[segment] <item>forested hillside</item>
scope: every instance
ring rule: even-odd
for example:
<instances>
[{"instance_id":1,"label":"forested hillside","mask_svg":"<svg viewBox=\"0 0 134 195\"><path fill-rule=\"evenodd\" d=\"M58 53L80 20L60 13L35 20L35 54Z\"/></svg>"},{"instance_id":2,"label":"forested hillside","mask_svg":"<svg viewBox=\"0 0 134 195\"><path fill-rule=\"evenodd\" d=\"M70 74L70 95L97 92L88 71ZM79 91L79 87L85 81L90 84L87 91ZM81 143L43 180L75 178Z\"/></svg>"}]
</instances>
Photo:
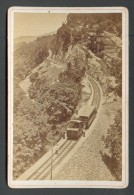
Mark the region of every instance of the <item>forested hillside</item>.
<instances>
[{"instance_id":1,"label":"forested hillside","mask_svg":"<svg viewBox=\"0 0 134 195\"><path fill-rule=\"evenodd\" d=\"M42 36L31 42L21 42L16 44L14 50L14 100L14 178L16 178L28 168L46 152L48 151L52 140L56 143L62 136L66 129L67 122L74 113L79 101L80 101L82 88L81 81L85 74L85 72L98 80L102 88L106 100L112 98L112 100L117 101L121 96L122 81L121 70L121 66L122 62L121 57L121 49L122 45L121 40L121 14L69 14L67 17L67 22L60 27L54 35Z\"/></svg>"}]
</instances>

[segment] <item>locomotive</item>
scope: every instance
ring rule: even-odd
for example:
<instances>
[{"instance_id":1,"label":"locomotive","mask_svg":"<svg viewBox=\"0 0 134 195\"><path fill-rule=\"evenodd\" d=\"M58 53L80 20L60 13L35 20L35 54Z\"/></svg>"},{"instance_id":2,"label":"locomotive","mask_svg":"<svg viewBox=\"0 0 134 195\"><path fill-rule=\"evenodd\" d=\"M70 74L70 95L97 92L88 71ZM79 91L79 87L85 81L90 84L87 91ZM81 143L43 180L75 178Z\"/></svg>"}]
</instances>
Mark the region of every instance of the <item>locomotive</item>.
<instances>
[{"instance_id":1,"label":"locomotive","mask_svg":"<svg viewBox=\"0 0 134 195\"><path fill-rule=\"evenodd\" d=\"M73 119L68 122L67 134L67 138L73 140L77 140L83 133L84 135L84 130L88 129L95 118L97 113L97 110L95 106L92 106L88 107L90 106L86 107L88 106L84 106L78 111L78 115L77 118Z\"/></svg>"}]
</instances>

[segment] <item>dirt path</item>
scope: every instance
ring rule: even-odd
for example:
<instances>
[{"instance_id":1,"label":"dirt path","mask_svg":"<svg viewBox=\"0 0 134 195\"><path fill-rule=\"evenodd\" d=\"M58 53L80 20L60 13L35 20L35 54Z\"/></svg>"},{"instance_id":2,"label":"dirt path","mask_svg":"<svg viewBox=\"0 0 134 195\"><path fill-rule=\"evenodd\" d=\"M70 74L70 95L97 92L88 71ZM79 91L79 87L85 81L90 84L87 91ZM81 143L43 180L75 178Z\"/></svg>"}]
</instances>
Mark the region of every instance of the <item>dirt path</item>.
<instances>
[{"instance_id":1,"label":"dirt path","mask_svg":"<svg viewBox=\"0 0 134 195\"><path fill-rule=\"evenodd\" d=\"M58 180L104 180L111 181L115 180L111 173L105 164L102 160L100 153L100 150L104 152L104 147L103 143L101 139L103 134L104 135L105 135L109 126L109 120L107 115L106 114L106 105L102 105L102 113L94 128L91 135L90 136L86 138L85 142L82 144L81 148L79 148L73 157L69 160L64 167L57 175L55 179ZM116 110L117 109L119 104L117 103L111 103L108 105L108 109L110 109L111 117L111 122Z\"/></svg>"}]
</instances>

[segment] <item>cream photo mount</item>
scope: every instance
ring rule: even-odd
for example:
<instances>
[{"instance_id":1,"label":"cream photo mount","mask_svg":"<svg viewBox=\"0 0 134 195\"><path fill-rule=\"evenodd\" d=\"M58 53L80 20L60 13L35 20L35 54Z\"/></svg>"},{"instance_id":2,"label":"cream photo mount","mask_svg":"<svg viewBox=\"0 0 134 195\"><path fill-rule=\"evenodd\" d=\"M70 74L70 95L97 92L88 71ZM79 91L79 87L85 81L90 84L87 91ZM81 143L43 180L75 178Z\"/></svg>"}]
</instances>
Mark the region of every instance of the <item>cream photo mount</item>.
<instances>
[{"instance_id":1,"label":"cream photo mount","mask_svg":"<svg viewBox=\"0 0 134 195\"><path fill-rule=\"evenodd\" d=\"M14 188L126 188L128 185L128 163L129 165L128 146L129 145L128 138L129 133L128 130L128 120L129 110L128 106L129 96L129 90L128 86L129 74L128 69L129 65L128 56L128 38L129 34L128 19L128 12L127 8L123 7L11 7L8 11L8 174L8 183L9 187ZM122 72L122 95L121 99L122 101L121 105L122 117L122 167L122 176L120 181L116 180L101 180L100 179L96 180L93 179L89 180L80 180L79 177L75 180L57 179L39 179L29 179L34 172L35 168L39 169L42 164L48 160L44 160L43 156L36 162L15 179L13 175L13 164L14 156L15 152L13 152L15 143L13 142L14 134L14 121L16 116L14 116L15 104L16 99L14 97L15 90L14 83L16 84L14 80L15 74L16 74L14 66L18 66L14 63L15 55L15 40L19 37L27 44L31 42L36 40L38 36L39 36L46 36L47 32L49 36L54 29L53 26L55 26L55 30L54 35L58 32L56 32L64 23L66 26L66 17L63 17L63 22L58 15L59 14L67 15L71 14L122 14L122 19L121 23L122 27L121 48ZM59 178L55 176L66 166L68 162L81 147L84 143L85 139L93 134L93 128L95 128L98 120L101 115L101 110L103 106L104 102L104 95L99 82L88 76L91 86L90 90L93 92L90 97L91 99L94 94L93 83L97 83L95 84L98 85L98 90L100 90L100 101L97 112L96 118L93 122L91 126L91 130L85 133L87 137L86 137L81 137L79 142L74 146L72 152L70 148L69 151L66 158L62 157L61 167L59 166L53 173L53 177ZM47 30L44 35L43 34L41 29L34 33L34 29L38 28L39 19L42 23L41 14L57 14L57 23L56 22L56 17L53 22L51 17L50 22L48 16L44 24L39 24L46 27L42 29L50 29L50 34ZM40 15L38 19L33 20L33 25L29 23L30 19L24 20L27 27L26 29L22 28L21 24L24 23L23 13L27 15L33 14ZM51 52L48 51L48 55L47 57L50 62L52 58L51 66L55 66L55 69L62 68L56 64L54 65L60 58L57 55L57 58L52 56ZM21 85L23 90L26 86L28 81L25 76L22 80L27 82L23 82L23 86ZM79 33L83 27L78 21L78 26L75 30ZM51 150L46 153L46 157L50 158L56 153L51 153ZM30 41L23 40L23 38L30 35L30 27L31 29L31 34ZM20 14L20 26L19 23L19 17L15 20L15 14ZM52 152L57 151L56 146L52 146ZM84 53L85 47L84 42L81 47ZM96 63L100 61L101 57L96 57ZM90 56L94 57L94 53L90 51ZM63 143L59 142L59 150ZM74 46L70 46L70 50L72 51ZM17 43L19 48L20 39ZM37 71L35 66L33 72ZM41 71L42 66L38 65ZM78 39L77 44L81 44ZM83 53L79 49L77 50L81 52L80 55ZM114 43L119 40L113 40ZM69 58L72 57L69 52ZM95 28L99 28L99 25L95 27ZM89 36L94 37L94 34ZM94 71L93 76L96 75ZM40 64L45 62L42 61ZM48 20L50 23L47 23ZM21 78L24 76L20 76ZM65 66L62 71L64 70ZM43 178L44 176L40 177Z\"/></svg>"}]
</instances>

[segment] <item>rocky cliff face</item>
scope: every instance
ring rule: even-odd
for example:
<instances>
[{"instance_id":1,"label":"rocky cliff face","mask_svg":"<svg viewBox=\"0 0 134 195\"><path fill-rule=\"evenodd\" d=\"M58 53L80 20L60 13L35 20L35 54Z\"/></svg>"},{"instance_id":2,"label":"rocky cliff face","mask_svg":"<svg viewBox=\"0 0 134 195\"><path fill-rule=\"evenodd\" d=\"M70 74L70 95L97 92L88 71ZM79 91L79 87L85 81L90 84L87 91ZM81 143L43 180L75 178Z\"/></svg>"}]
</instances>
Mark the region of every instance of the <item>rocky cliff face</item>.
<instances>
[{"instance_id":1,"label":"rocky cliff face","mask_svg":"<svg viewBox=\"0 0 134 195\"><path fill-rule=\"evenodd\" d=\"M18 49L18 46L15 56L15 62L17 68L16 73L24 79L30 72L35 72L34 68L39 69L35 68L42 63L44 64L44 68L50 68L53 72L52 63L55 67L56 63L58 67L59 63L64 68L56 70L56 74L61 72L66 68L68 63L69 65L74 68L79 68L81 71L84 67L88 72L91 75L100 82L105 92L108 87L115 89L117 95L121 96L121 85L119 86L121 82L121 56L122 58L121 51L122 44L121 37L121 14L69 14L67 18L67 22L62 25L57 31L54 35L51 35L39 37L31 43L22 43ZM18 66L19 68L22 71L18 71ZM51 71L49 71L49 72L51 76Z\"/></svg>"},{"instance_id":2,"label":"rocky cliff face","mask_svg":"<svg viewBox=\"0 0 134 195\"><path fill-rule=\"evenodd\" d=\"M121 96L121 62L122 64L121 56L122 58L121 51L122 46L121 35L121 14L116 14L110 15L106 14L69 14L67 19L67 23L62 25L62 27L58 30L54 40L53 46L51 48L52 53L52 57L54 60L62 62L64 64L71 63L71 66L76 67L77 65L81 70L84 66L86 68L89 74L99 81L102 86L104 93L110 92L114 92L116 95Z\"/></svg>"}]
</instances>

